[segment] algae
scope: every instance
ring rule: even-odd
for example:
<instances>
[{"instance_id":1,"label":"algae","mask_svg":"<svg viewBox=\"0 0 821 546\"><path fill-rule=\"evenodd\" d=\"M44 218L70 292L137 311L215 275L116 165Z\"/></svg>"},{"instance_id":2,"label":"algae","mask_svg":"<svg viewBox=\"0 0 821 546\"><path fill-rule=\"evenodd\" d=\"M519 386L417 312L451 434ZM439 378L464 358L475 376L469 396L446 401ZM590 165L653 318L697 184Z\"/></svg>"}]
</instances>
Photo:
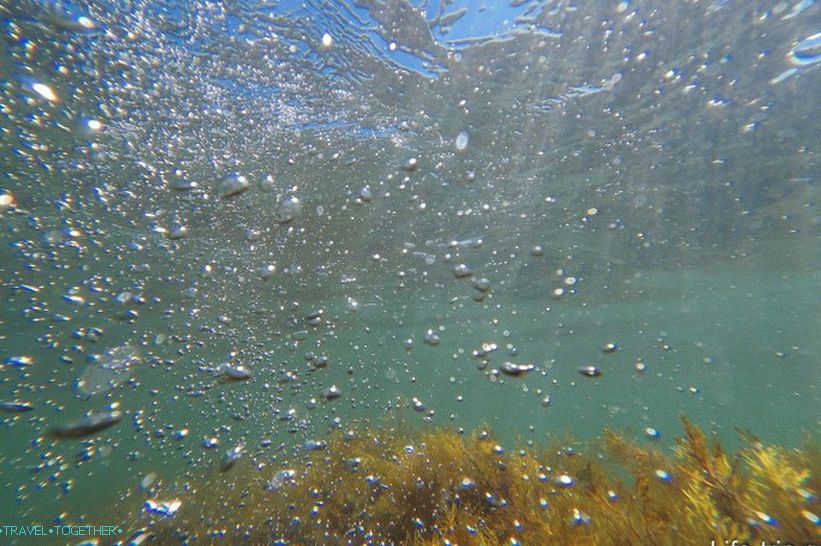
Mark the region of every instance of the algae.
<instances>
[{"instance_id":1,"label":"algae","mask_svg":"<svg viewBox=\"0 0 821 546\"><path fill-rule=\"evenodd\" d=\"M349 544L470 545L552 544L563 545L688 545L777 543L810 544L819 542L819 446L813 439L796 449L764 444L748 432L740 433L746 446L728 455L716 441L710 444L702 431L683 417L684 435L671 451L636 443L609 429L599 439L586 443L555 442L543 448L524 447L506 450L486 431L463 435L443 428L420 433L372 428L330 435L325 449L312 451L291 464L244 460L226 474L218 470L153 489L150 494L155 501L176 495L183 503L174 515L132 509L126 525L160 544Z\"/></svg>"}]
</instances>

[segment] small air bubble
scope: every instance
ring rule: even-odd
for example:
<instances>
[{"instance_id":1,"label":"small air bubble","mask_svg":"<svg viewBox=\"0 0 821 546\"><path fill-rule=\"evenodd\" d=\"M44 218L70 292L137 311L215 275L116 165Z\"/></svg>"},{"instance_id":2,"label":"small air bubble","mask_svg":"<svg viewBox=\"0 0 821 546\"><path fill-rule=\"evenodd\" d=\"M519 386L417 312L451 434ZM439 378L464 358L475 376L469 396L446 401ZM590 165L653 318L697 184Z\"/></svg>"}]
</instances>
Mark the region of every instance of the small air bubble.
<instances>
[{"instance_id":1,"label":"small air bubble","mask_svg":"<svg viewBox=\"0 0 821 546\"><path fill-rule=\"evenodd\" d=\"M456 136L455 145L458 151L462 151L466 149L468 145L469 141L469 136L467 132L463 131Z\"/></svg>"}]
</instances>

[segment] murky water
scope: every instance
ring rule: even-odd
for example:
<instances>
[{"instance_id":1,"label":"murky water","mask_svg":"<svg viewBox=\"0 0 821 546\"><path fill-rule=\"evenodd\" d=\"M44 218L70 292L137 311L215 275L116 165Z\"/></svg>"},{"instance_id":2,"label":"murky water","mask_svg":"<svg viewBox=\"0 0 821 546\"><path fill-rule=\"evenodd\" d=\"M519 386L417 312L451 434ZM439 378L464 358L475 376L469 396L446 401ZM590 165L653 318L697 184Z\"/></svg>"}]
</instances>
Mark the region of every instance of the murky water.
<instances>
[{"instance_id":1,"label":"murky water","mask_svg":"<svg viewBox=\"0 0 821 546\"><path fill-rule=\"evenodd\" d=\"M818 172L821 9L815 2L696 1L688 2L442 1L233 2L0 0L1 145L0 376L3 435L0 451L0 525L122 524L125 535L96 542L147 541L136 529L177 510L151 494L151 481L183 482L253 463L268 480L273 468L295 467L333 431L357 428L472 431L489 426L503 445L542 445L551 438L595 439L607 428L666 451L681 434L681 414L732 448L739 444L737 429L750 430L764 441L790 447L821 432ZM84 537L7 537L11 544L80 543Z\"/></svg>"}]
</instances>

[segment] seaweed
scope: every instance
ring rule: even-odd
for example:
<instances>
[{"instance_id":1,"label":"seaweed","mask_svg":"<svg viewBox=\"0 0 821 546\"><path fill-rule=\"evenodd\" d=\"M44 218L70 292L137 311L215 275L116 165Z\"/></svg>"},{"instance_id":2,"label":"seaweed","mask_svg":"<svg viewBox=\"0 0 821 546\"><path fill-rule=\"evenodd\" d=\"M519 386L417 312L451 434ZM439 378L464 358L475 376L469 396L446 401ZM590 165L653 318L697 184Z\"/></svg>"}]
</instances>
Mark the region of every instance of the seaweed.
<instances>
[{"instance_id":1,"label":"seaweed","mask_svg":"<svg viewBox=\"0 0 821 546\"><path fill-rule=\"evenodd\" d=\"M158 544L207 544L219 539L225 544L406 544L411 546L545 544L570 545L696 545L774 542L810 543L819 541L818 443L811 439L800 447L766 446L748 432L740 433L746 446L728 455L715 440L710 444L701 429L682 417L684 433L671 452L632 442L615 431L605 431L601 438L569 449L567 440L541 448L525 447L505 451L488 432L463 435L443 428L420 433L370 428L355 434L337 432L328 437L327 449L312 451L288 467L271 468L262 461L238 463L230 473L210 472L153 491L154 499L179 495L182 507L171 517L140 510L125 502L118 508L128 510L127 526L143 527Z\"/></svg>"}]
</instances>

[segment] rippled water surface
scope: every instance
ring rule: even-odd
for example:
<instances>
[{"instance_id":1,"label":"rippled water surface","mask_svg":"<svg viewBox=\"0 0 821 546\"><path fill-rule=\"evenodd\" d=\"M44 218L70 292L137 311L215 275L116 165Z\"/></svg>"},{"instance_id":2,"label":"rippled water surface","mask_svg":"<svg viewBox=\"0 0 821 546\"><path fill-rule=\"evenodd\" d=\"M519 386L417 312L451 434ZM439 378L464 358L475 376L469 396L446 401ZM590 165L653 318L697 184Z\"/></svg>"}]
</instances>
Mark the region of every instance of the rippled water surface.
<instances>
[{"instance_id":1,"label":"rippled water surface","mask_svg":"<svg viewBox=\"0 0 821 546\"><path fill-rule=\"evenodd\" d=\"M503 446L539 445L552 438L596 439L607 427L641 443L670 449L685 416L732 448L741 429L788 448L821 433L819 190L821 11L814 0L786 1L342 0L338 1L0 0L0 158L0 228L0 425L0 524L123 523L123 540L170 509L150 493L153 480L179 483L238 465L256 466L267 481L277 469L296 467L334 431L358 428L470 431L490 426ZM11 544L47 543L17 536Z\"/></svg>"}]
</instances>

